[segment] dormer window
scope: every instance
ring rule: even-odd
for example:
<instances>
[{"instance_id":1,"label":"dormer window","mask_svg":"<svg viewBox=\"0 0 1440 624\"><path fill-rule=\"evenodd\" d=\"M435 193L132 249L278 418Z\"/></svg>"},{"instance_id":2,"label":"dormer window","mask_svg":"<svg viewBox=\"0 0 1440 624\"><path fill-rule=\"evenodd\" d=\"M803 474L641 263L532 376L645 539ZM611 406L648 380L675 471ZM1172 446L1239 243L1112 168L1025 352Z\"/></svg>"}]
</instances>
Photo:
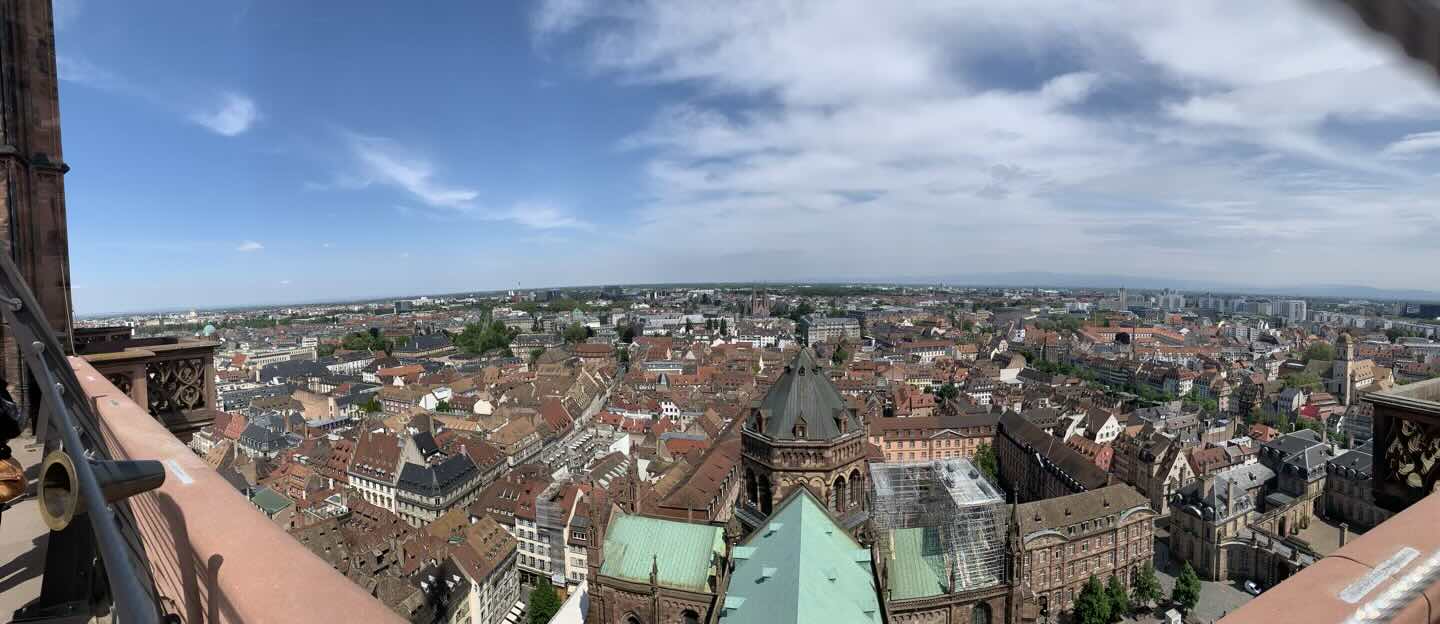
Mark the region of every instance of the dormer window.
<instances>
[{"instance_id":1,"label":"dormer window","mask_svg":"<svg viewBox=\"0 0 1440 624\"><path fill-rule=\"evenodd\" d=\"M793 429L793 434L795 438L804 438L806 435L806 426L802 423L797 423Z\"/></svg>"}]
</instances>

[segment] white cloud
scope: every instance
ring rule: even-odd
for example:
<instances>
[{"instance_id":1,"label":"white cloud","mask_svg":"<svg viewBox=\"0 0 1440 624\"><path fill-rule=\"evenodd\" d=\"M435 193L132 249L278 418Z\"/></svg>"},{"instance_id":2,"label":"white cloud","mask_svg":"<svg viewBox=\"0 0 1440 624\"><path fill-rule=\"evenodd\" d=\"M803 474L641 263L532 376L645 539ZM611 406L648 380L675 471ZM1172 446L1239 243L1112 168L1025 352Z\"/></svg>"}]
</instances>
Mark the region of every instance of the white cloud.
<instances>
[{"instance_id":1,"label":"white cloud","mask_svg":"<svg viewBox=\"0 0 1440 624\"><path fill-rule=\"evenodd\" d=\"M1388 258L1406 266L1385 279L1419 280L1412 249L1395 246L1372 226L1378 219L1427 204L1423 168L1399 168L1377 157L1374 134L1440 120L1440 92L1396 51L1304 1L1155 3L1143 0L1066 5L1030 0L1002 3L823 1L713 3L659 0L618 3L568 0L542 3L531 22L542 50L582 50L576 59L596 74L626 83L665 83L681 94L620 146L645 159L645 203L635 211L633 238L648 253L667 253L689 267L723 266L731 278L935 275L1009 270L1136 271L1237 279L1375 280L1373 270L1294 261L1295 255L1342 238L1373 267ZM1425 153L1436 139L1408 138L1386 152ZM614 250L608 269L633 266L634 256ZM1257 249L1283 249L1275 260L1251 261Z\"/></svg>"},{"instance_id":2,"label":"white cloud","mask_svg":"<svg viewBox=\"0 0 1440 624\"><path fill-rule=\"evenodd\" d=\"M236 251L245 252L252 252L264 249L264 246L259 242L251 240L246 240L236 247Z\"/></svg>"},{"instance_id":3,"label":"white cloud","mask_svg":"<svg viewBox=\"0 0 1440 624\"><path fill-rule=\"evenodd\" d=\"M566 229L585 229L592 226L588 222L548 202L522 201L504 208L481 203L479 190L468 186L443 182L438 179L437 168L430 159L392 139L349 132L343 132L350 154L356 165L356 171L340 174L330 183L305 182L306 190L359 190L377 184L401 190L419 202L419 206L398 203L394 208L400 216L444 219L471 218L494 221L505 221L537 230Z\"/></svg>"},{"instance_id":4,"label":"white cloud","mask_svg":"<svg viewBox=\"0 0 1440 624\"><path fill-rule=\"evenodd\" d=\"M221 93L215 107L190 114L190 120L220 135L230 137L242 134L251 128L260 116L256 104L250 97L234 92Z\"/></svg>"},{"instance_id":5,"label":"white cloud","mask_svg":"<svg viewBox=\"0 0 1440 624\"><path fill-rule=\"evenodd\" d=\"M346 132L351 154L361 167L361 175L340 178L339 182L342 186L347 183L352 188L362 188L372 183L379 183L399 188L409 193L429 206L453 209L464 209L480 195L473 189L442 184L435 181L434 167L428 160L389 139Z\"/></svg>"},{"instance_id":6,"label":"white cloud","mask_svg":"<svg viewBox=\"0 0 1440 624\"><path fill-rule=\"evenodd\" d=\"M287 279L285 280L280 280L278 284L282 286L286 286L291 285L292 281Z\"/></svg>"}]
</instances>

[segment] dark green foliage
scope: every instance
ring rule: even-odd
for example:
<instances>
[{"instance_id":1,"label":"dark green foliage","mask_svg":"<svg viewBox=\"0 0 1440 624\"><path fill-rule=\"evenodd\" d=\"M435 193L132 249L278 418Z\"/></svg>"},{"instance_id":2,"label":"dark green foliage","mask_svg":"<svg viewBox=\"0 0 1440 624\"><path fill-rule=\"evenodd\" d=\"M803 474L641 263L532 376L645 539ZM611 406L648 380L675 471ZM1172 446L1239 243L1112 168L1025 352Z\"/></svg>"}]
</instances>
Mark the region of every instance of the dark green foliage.
<instances>
[{"instance_id":1,"label":"dark green foliage","mask_svg":"<svg viewBox=\"0 0 1440 624\"><path fill-rule=\"evenodd\" d=\"M1076 600L1074 610L1075 621L1079 624L1111 624L1111 606L1110 601L1100 582L1092 575L1085 584Z\"/></svg>"},{"instance_id":2,"label":"dark green foliage","mask_svg":"<svg viewBox=\"0 0 1440 624\"><path fill-rule=\"evenodd\" d=\"M467 324L462 332L452 338L452 342L461 352L469 354L482 354L497 350L504 355L513 355L509 348L510 343L519 331L508 328L503 322L494 321L488 325L478 324Z\"/></svg>"},{"instance_id":3,"label":"dark green foliage","mask_svg":"<svg viewBox=\"0 0 1440 624\"><path fill-rule=\"evenodd\" d=\"M1134 580L1133 600L1137 608L1144 607L1148 608L1150 604L1160 599L1161 595L1161 588L1152 563L1148 561Z\"/></svg>"},{"instance_id":4,"label":"dark green foliage","mask_svg":"<svg viewBox=\"0 0 1440 624\"><path fill-rule=\"evenodd\" d=\"M530 595L529 604L529 624L547 624L554 615L559 611L561 604L552 585L546 580L542 579Z\"/></svg>"},{"instance_id":5,"label":"dark green foliage","mask_svg":"<svg viewBox=\"0 0 1440 624\"><path fill-rule=\"evenodd\" d=\"M1184 566L1180 575L1177 579L1172 595L1172 601L1185 613L1189 613L1198 602L1201 589L1199 577L1187 561Z\"/></svg>"},{"instance_id":6,"label":"dark green foliage","mask_svg":"<svg viewBox=\"0 0 1440 624\"><path fill-rule=\"evenodd\" d=\"M996 457L993 448L988 444L981 444L977 449L972 459L972 463L979 469L993 482L998 479L998 470Z\"/></svg>"},{"instance_id":7,"label":"dark green foliage","mask_svg":"<svg viewBox=\"0 0 1440 624\"><path fill-rule=\"evenodd\" d=\"M1108 580L1105 590L1106 595L1110 605L1111 615L1110 622L1119 622L1123 617L1131 612L1130 595L1118 577L1112 575Z\"/></svg>"}]
</instances>

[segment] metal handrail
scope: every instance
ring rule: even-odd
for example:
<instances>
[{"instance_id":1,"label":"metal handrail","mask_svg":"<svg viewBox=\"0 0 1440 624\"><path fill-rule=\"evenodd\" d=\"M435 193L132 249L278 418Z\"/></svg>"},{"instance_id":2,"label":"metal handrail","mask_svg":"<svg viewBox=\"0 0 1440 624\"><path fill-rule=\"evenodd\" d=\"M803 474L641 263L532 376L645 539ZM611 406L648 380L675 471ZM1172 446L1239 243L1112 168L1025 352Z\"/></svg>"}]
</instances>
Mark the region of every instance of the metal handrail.
<instances>
[{"instance_id":1,"label":"metal handrail","mask_svg":"<svg viewBox=\"0 0 1440 624\"><path fill-rule=\"evenodd\" d=\"M108 458L96 415L88 403L76 398L85 396L57 338L51 330L32 291L9 255L0 253L0 313L41 393L43 411L48 415L48 425L58 430L63 451L73 462L77 484L106 573L111 599L114 604L114 620L123 624L160 621L161 613L154 593L141 584L141 575L128 551L125 535L121 534L119 515L107 501L89 461ZM37 423L37 435L44 429Z\"/></svg>"}]
</instances>

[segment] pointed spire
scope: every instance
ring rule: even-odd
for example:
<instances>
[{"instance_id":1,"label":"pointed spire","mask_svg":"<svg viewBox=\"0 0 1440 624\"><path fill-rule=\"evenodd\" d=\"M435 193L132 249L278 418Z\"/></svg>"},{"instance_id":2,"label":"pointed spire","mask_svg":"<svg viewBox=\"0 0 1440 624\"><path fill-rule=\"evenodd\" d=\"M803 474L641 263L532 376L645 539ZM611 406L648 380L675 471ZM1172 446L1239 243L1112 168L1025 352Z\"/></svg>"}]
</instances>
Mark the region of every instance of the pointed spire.
<instances>
[{"instance_id":1,"label":"pointed spire","mask_svg":"<svg viewBox=\"0 0 1440 624\"><path fill-rule=\"evenodd\" d=\"M652 555L652 567L650 573L650 583L652 588L658 585L658 555Z\"/></svg>"}]
</instances>

